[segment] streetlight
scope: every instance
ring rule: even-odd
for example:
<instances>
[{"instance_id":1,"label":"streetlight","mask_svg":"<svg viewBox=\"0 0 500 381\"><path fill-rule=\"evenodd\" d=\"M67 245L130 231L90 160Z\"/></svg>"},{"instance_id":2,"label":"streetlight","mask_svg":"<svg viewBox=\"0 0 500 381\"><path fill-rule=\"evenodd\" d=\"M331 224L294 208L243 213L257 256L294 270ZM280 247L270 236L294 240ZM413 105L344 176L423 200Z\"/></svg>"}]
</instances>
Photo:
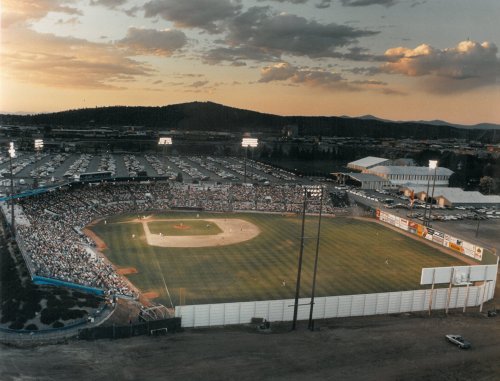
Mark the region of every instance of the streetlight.
<instances>
[{"instance_id":1,"label":"streetlight","mask_svg":"<svg viewBox=\"0 0 500 381\"><path fill-rule=\"evenodd\" d=\"M44 145L43 139L35 139L34 142L34 148L36 153L37 159L35 165L35 175L39 175L37 173L38 162L39 160L39 154L42 149L43 149ZM38 180L35 187L37 188L38 186ZM36 177L35 180L37 179Z\"/></svg>"},{"instance_id":2,"label":"streetlight","mask_svg":"<svg viewBox=\"0 0 500 381\"><path fill-rule=\"evenodd\" d=\"M323 186L320 186L320 204L318 224L317 233L317 237L315 257L312 285L311 297L310 306L310 310L308 326L309 329L312 330L314 329L313 315L314 304L315 292L316 281L317 269L319 254L320 237L323 200L324 190Z\"/></svg>"},{"instance_id":3,"label":"streetlight","mask_svg":"<svg viewBox=\"0 0 500 381\"><path fill-rule=\"evenodd\" d=\"M429 227L430 223L432 206L432 200L434 196L434 192L436 176L437 166L438 161L436 160L429 160L429 170L434 170L433 181L432 194L429 202L429 196L430 179L430 175L429 173L428 179L426 195L426 201L424 211L424 225ZM427 218L427 205L429 203L429 213Z\"/></svg>"},{"instance_id":4,"label":"streetlight","mask_svg":"<svg viewBox=\"0 0 500 381\"><path fill-rule=\"evenodd\" d=\"M160 137L158 143L159 146L163 146L163 153L165 164L165 172L167 168L166 159L166 150L167 146L172 145L172 138L170 137Z\"/></svg>"},{"instance_id":5,"label":"streetlight","mask_svg":"<svg viewBox=\"0 0 500 381\"><path fill-rule=\"evenodd\" d=\"M246 164L248 147L250 147L254 148L258 146L258 139L256 138L243 138L242 141L241 146L245 148L244 168L244 183L246 183L247 171Z\"/></svg>"},{"instance_id":6,"label":"streetlight","mask_svg":"<svg viewBox=\"0 0 500 381\"><path fill-rule=\"evenodd\" d=\"M11 185L10 183L11 203L11 230L14 236L15 236L15 229L14 225L15 221L14 212L14 195L13 172L12 159L15 158L16 151L15 150L14 143L10 141L10 144L8 152L9 154L10 167Z\"/></svg>"},{"instance_id":7,"label":"streetlight","mask_svg":"<svg viewBox=\"0 0 500 381\"><path fill-rule=\"evenodd\" d=\"M300 292L300 288L301 276L304 245L305 216L306 214L307 202L308 197L318 196L322 191L319 187L315 186L304 186L303 189L304 193L303 198L302 223L301 230L301 236L297 275L294 308L293 316L292 331L296 329L297 316L298 312L298 301Z\"/></svg>"}]
</instances>

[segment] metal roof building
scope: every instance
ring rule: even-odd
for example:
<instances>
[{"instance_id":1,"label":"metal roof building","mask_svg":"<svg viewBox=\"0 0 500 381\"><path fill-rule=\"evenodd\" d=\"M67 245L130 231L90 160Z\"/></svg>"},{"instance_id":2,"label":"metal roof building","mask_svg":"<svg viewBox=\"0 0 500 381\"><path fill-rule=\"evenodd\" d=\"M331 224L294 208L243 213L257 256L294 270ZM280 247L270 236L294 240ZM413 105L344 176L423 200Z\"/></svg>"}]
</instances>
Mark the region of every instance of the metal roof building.
<instances>
[{"instance_id":1,"label":"metal roof building","mask_svg":"<svg viewBox=\"0 0 500 381\"><path fill-rule=\"evenodd\" d=\"M429 182L431 185L435 182L435 187L447 187L449 183L449 178L454 172L447 168L442 167L438 167L434 170L427 167L403 166L376 166L371 168L363 170L363 173L371 173L389 180L393 186L427 185Z\"/></svg>"},{"instance_id":2,"label":"metal roof building","mask_svg":"<svg viewBox=\"0 0 500 381\"><path fill-rule=\"evenodd\" d=\"M500 196L494 195L483 195L482 193L475 191L465 191L460 188L436 187L434 190L434 198L437 204L441 206L500 206ZM417 197L422 200L425 198L427 187L419 186L410 186L403 188L406 195L410 194L412 190ZM431 195L432 190L429 190L429 198Z\"/></svg>"},{"instance_id":3,"label":"metal roof building","mask_svg":"<svg viewBox=\"0 0 500 381\"><path fill-rule=\"evenodd\" d=\"M371 168L378 165L389 164L390 160L389 159L369 156L364 158L351 162L347 164L347 168L351 169L356 170L362 171L366 169Z\"/></svg>"},{"instance_id":4,"label":"metal roof building","mask_svg":"<svg viewBox=\"0 0 500 381\"><path fill-rule=\"evenodd\" d=\"M376 175L364 173L342 173L331 173L336 179L339 184L346 185L350 185L358 187L362 189L383 189L389 186L390 182L386 179L382 177Z\"/></svg>"}]
</instances>

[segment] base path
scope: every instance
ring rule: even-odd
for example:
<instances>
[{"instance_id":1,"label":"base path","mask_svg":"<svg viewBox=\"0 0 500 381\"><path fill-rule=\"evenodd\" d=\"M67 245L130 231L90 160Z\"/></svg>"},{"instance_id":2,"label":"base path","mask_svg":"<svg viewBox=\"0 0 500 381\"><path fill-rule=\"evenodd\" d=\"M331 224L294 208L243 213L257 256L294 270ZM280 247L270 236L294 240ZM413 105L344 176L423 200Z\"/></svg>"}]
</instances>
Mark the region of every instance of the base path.
<instances>
[{"instance_id":1,"label":"base path","mask_svg":"<svg viewBox=\"0 0 500 381\"><path fill-rule=\"evenodd\" d=\"M172 221L168 219L156 219L140 220L143 226L147 242L150 246L167 247L208 247L229 245L247 241L254 238L260 234L260 229L255 225L242 219L221 218L219 219L207 219L203 218L203 221L211 222L217 225L222 231L222 233L211 235L197 235L175 236L168 236L151 233L148 226L148 222L157 221ZM182 222L193 221L199 221L199 219L183 219ZM174 221L180 221L177 217Z\"/></svg>"}]
</instances>

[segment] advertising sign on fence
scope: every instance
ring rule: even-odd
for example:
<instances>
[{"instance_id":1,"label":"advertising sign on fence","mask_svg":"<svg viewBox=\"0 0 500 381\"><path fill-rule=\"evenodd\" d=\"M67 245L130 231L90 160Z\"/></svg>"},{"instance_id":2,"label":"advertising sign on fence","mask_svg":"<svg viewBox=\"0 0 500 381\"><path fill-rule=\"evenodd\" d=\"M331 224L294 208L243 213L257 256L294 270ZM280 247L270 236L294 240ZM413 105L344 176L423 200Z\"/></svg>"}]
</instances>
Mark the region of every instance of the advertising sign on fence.
<instances>
[{"instance_id":1,"label":"advertising sign on fence","mask_svg":"<svg viewBox=\"0 0 500 381\"><path fill-rule=\"evenodd\" d=\"M482 260L483 252L483 248L436 230L423 225L391 214L380 210L376 210L376 218L382 221L406 231L408 231L419 236L443 246L447 247L454 251L465 255L480 261Z\"/></svg>"}]
</instances>

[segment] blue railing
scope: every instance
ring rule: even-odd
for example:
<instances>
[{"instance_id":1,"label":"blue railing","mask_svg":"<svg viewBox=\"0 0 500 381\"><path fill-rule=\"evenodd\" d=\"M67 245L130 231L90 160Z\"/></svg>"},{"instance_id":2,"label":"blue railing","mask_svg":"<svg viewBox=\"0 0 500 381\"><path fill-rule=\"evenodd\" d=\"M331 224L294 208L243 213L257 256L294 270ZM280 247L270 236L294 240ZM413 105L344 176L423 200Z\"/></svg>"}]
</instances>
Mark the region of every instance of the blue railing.
<instances>
[{"instance_id":1,"label":"blue railing","mask_svg":"<svg viewBox=\"0 0 500 381\"><path fill-rule=\"evenodd\" d=\"M56 279L39 276L35 275L32 279L35 284L42 285L48 285L71 288L76 289L80 291L97 295L104 295L105 291L102 289L85 286L78 284L64 281Z\"/></svg>"}]
</instances>

